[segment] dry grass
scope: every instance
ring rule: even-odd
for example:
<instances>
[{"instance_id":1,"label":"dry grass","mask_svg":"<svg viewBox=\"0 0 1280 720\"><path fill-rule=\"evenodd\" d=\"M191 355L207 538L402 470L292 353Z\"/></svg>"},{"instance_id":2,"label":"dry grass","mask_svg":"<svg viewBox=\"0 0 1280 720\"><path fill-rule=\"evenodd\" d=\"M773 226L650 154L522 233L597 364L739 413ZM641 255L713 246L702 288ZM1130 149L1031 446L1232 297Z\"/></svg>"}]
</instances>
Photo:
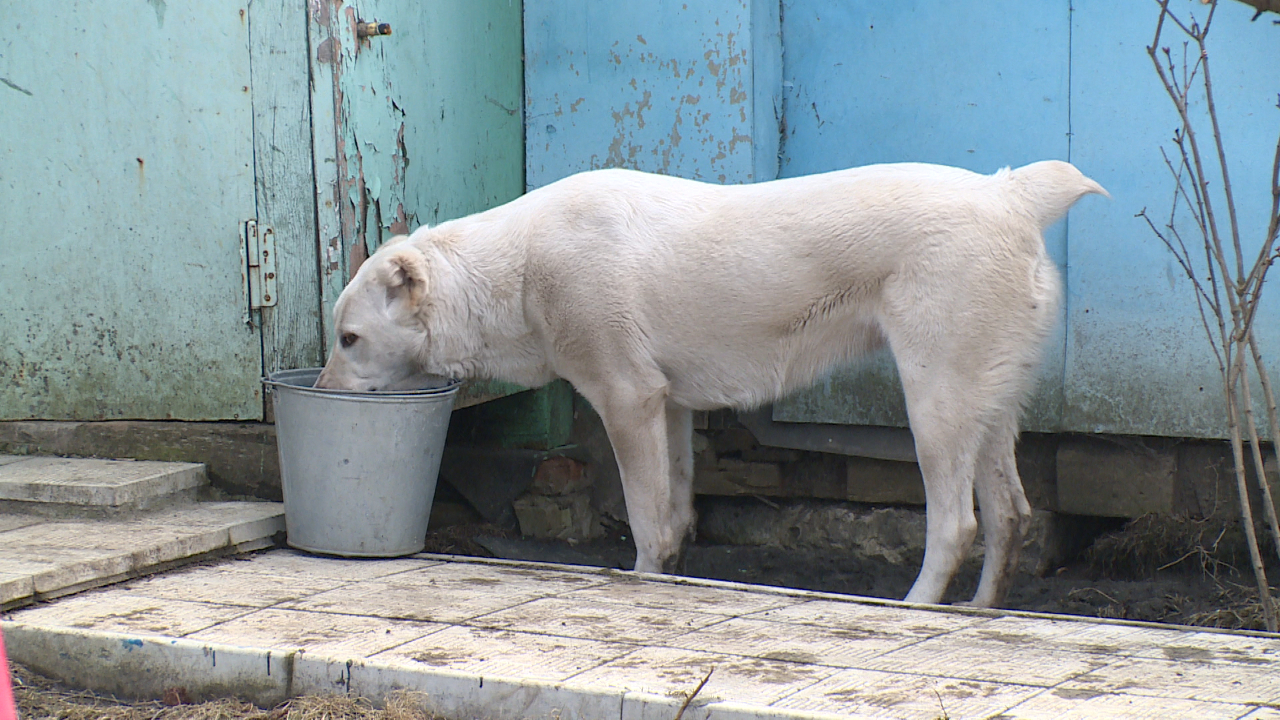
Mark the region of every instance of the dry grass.
<instances>
[{"instance_id":1,"label":"dry grass","mask_svg":"<svg viewBox=\"0 0 1280 720\"><path fill-rule=\"evenodd\" d=\"M1136 518L1119 531L1102 536L1086 551L1084 560L1095 573L1111 578L1147 578L1158 572L1173 569L1197 571L1214 578L1234 574L1242 562L1248 564L1243 534L1237 522L1218 519L1196 519L1166 515L1151 514Z\"/></svg>"},{"instance_id":2,"label":"dry grass","mask_svg":"<svg viewBox=\"0 0 1280 720\"><path fill-rule=\"evenodd\" d=\"M295 698L271 709L262 709L248 703L232 699L223 699L200 703L167 705L161 702L126 702L85 692L72 692L61 688L55 683L16 665L13 669L19 716L25 720L443 720L438 716L423 711L413 692L394 695L383 708L376 708L365 699L340 696L310 696Z\"/></svg>"}]
</instances>

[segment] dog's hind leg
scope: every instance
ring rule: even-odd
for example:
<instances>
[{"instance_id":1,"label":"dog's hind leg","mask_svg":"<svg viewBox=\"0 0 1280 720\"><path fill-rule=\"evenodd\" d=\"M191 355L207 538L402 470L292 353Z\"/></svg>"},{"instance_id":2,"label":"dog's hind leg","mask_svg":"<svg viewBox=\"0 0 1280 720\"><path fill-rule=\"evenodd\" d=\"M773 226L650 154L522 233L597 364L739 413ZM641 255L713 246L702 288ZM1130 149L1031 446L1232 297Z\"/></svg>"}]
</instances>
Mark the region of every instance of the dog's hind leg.
<instances>
[{"instance_id":1,"label":"dog's hind leg","mask_svg":"<svg viewBox=\"0 0 1280 720\"><path fill-rule=\"evenodd\" d=\"M975 479L984 537L985 557L979 587L969 605L980 607L995 607L1003 602L1012 584L1023 541L1031 523L1031 509L1025 495L1016 465L1015 447L1016 437L1016 418L1010 417L1007 422L998 424L989 430L980 453Z\"/></svg>"},{"instance_id":2,"label":"dog's hind leg","mask_svg":"<svg viewBox=\"0 0 1280 720\"><path fill-rule=\"evenodd\" d=\"M945 360L912 367L900 367L919 464L924 479L926 498L926 549L921 571L906 598L908 602L939 603L975 538L977 529L973 500L975 468L984 430L965 406L962 384L946 381Z\"/></svg>"}]
</instances>

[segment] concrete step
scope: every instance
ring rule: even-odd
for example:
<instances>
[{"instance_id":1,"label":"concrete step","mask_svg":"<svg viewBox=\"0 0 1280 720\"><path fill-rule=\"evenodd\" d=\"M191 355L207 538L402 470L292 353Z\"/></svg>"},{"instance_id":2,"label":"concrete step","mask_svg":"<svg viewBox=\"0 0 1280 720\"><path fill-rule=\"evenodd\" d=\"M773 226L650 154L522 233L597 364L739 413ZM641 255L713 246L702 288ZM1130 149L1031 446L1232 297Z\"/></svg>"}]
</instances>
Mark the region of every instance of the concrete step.
<instances>
[{"instance_id":1,"label":"concrete step","mask_svg":"<svg viewBox=\"0 0 1280 720\"><path fill-rule=\"evenodd\" d=\"M177 501L194 500L198 488L209 484L203 464L165 462L25 456L0 456L0 513L29 513L47 517L100 516L154 508Z\"/></svg>"},{"instance_id":2,"label":"concrete step","mask_svg":"<svg viewBox=\"0 0 1280 720\"><path fill-rule=\"evenodd\" d=\"M9 609L215 557L272 547L284 531L283 504L266 502L188 502L113 517L52 519L28 513L0 513L0 612Z\"/></svg>"}]
</instances>

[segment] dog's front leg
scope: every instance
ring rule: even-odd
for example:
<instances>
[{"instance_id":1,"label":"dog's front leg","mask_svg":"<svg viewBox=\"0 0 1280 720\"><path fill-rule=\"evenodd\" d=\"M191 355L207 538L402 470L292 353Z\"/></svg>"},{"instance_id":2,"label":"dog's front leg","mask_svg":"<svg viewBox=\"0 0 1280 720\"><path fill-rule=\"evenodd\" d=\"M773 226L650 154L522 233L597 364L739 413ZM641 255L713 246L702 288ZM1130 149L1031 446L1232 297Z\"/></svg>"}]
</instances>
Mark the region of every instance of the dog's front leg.
<instances>
[{"instance_id":1,"label":"dog's front leg","mask_svg":"<svg viewBox=\"0 0 1280 720\"><path fill-rule=\"evenodd\" d=\"M668 441L668 412L664 389L638 393L613 389L604 402L597 402L585 391L587 398L599 410L618 462L630 526L637 549L635 571L656 573L676 571L692 513L691 498L677 498L673 492L672 471L672 449Z\"/></svg>"}]
</instances>

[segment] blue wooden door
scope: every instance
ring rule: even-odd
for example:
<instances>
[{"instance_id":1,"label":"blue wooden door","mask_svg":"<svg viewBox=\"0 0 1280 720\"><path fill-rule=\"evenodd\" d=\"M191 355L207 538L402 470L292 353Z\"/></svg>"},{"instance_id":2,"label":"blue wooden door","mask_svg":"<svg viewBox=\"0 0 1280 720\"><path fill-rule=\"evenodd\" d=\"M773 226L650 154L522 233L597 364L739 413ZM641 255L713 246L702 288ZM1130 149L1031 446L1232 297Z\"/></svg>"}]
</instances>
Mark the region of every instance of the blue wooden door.
<instances>
[{"instance_id":1,"label":"blue wooden door","mask_svg":"<svg viewBox=\"0 0 1280 720\"><path fill-rule=\"evenodd\" d=\"M1160 223L1168 221L1174 185L1159 148L1177 153L1170 139L1180 123L1144 49L1152 42L1158 9L1155 4L1073 0L1071 159L1111 191L1111 201L1083 203L1072 211L1068 281L1065 429L1072 431L1195 437L1224 437L1227 425L1218 370L1187 279L1170 254L1136 214L1145 209ZM1267 231L1272 162L1280 119L1276 104L1280 81L1280 29L1263 17L1251 23L1254 10L1241 2L1219 2L1207 42L1215 94L1241 226L1241 243L1254 258ZM1255 326L1273 378L1280 372L1280 290L1273 268ZM1215 165L1209 122L1201 102L1192 104L1206 161ZM1181 16L1205 18L1208 6L1186 2L1170 4ZM1167 33L1163 43L1180 59L1182 37ZM1184 235L1192 247L1202 246L1184 224ZM1216 200L1225 231L1225 204L1220 196ZM1261 393L1253 386L1262 418ZM1214 177L1214 193L1222 183Z\"/></svg>"},{"instance_id":2,"label":"blue wooden door","mask_svg":"<svg viewBox=\"0 0 1280 720\"><path fill-rule=\"evenodd\" d=\"M240 227L255 211L249 32L246 1L222 0L187 3L56 1L37 5L6 2L0 6L0 189L0 419L109 419L120 418L243 419L260 417L261 334L248 310L244 287Z\"/></svg>"},{"instance_id":3,"label":"blue wooden door","mask_svg":"<svg viewBox=\"0 0 1280 720\"><path fill-rule=\"evenodd\" d=\"M785 127L780 174L791 176L874 162L923 161L955 165L983 172L1045 158L1069 159L1111 191L1111 199L1088 197L1045 236L1065 279L1064 315L1048 348L1037 392L1029 404L1023 426L1030 430L1221 438L1226 428L1218 372L1187 280L1169 253L1136 215L1146 207L1156 218L1167 218L1174 188L1159 148L1168 147L1178 120L1147 55L1159 11L1155 3L1117 3L1098 0L962 3L927 0L887 3L836 0L785 0L783 4ZM1245 246L1255 253L1265 233L1276 128L1276 96L1280 49L1272 23L1248 20L1253 10L1241 3L1220 2L1209 41L1218 110L1224 132ZM887 356L774 406L775 420L901 426L907 421L895 372ZM1264 302L1255 328L1274 375L1280 351L1280 302ZM1177 13L1206 16L1206 5L1175 2ZM1209 125L1198 104L1202 143L1210 143ZM1181 39L1170 34L1165 40L1179 56Z\"/></svg>"},{"instance_id":4,"label":"blue wooden door","mask_svg":"<svg viewBox=\"0 0 1280 720\"><path fill-rule=\"evenodd\" d=\"M785 129L780 175L789 177L872 163L913 161L954 165L984 173L1041 159L1069 157L1069 19L1068 4L1001 0L977 4L918 0L888 3L829 0L786 0L783 4L784 86ZM892 360L886 355L861 367L837 373L823 384L775 405L774 418L781 421L905 426L905 409ZM1064 328L1059 326L1047 350L1038 391L1030 404L1024 428L1057 430L1063 411ZM1066 224L1060 223L1045 234L1049 252L1060 265L1066 263Z\"/></svg>"}]
</instances>

